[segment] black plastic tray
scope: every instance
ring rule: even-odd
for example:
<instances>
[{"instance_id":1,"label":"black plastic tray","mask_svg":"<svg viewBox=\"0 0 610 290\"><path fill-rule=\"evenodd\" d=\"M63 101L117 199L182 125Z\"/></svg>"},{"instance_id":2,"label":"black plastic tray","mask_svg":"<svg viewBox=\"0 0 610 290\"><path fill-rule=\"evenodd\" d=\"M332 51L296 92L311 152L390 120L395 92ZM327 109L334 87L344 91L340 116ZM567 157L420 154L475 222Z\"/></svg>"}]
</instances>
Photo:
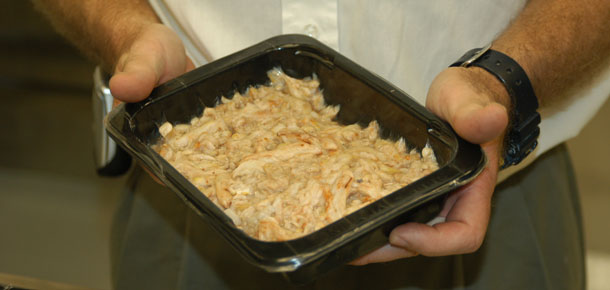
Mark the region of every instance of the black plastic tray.
<instances>
[{"instance_id":1,"label":"black plastic tray","mask_svg":"<svg viewBox=\"0 0 610 290\"><path fill-rule=\"evenodd\" d=\"M446 193L474 178L484 167L486 160L479 146L468 143L458 137L450 127L399 89L316 40L302 35L281 35L198 68L155 89L149 98L139 103L120 105L111 112L105 121L106 129L116 141L168 186L218 231L246 260L270 272L283 272L293 282L301 283L309 281L333 268L340 266L387 243L390 231L397 225L410 221L427 222L440 211ZM236 91L243 92L248 86L268 83L266 72L278 66L290 76L300 78L317 75L327 104L341 104L338 120L346 124L358 123L366 125L375 118L379 123L385 138L405 137L410 148L422 149L427 143L434 151L440 166L437 171L315 232L301 238L279 242L267 242L254 239L237 228L225 214L150 147L159 140L158 126L167 121L174 124L189 122L192 117L200 115L206 107L213 107L221 96L231 96Z\"/></svg>"}]
</instances>

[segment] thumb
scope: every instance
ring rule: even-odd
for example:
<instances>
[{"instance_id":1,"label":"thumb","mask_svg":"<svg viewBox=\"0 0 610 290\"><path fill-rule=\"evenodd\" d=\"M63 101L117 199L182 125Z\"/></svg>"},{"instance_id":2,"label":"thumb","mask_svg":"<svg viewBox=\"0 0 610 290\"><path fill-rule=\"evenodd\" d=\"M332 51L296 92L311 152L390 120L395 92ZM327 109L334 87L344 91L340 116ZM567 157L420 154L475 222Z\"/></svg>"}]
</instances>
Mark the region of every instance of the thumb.
<instances>
[{"instance_id":1,"label":"thumb","mask_svg":"<svg viewBox=\"0 0 610 290\"><path fill-rule=\"evenodd\" d=\"M181 40L172 30L161 24L152 24L142 29L122 55L120 56L115 68L114 74L110 81L110 88L113 95L119 99L126 102L133 102L140 101L147 97L156 86L180 75L194 68L193 64L187 56Z\"/></svg>"},{"instance_id":2,"label":"thumb","mask_svg":"<svg viewBox=\"0 0 610 290\"><path fill-rule=\"evenodd\" d=\"M460 99L455 99L454 109L450 110L448 121L460 136L473 143L480 144L491 141L501 135L508 123L508 117L506 108L499 104L494 102L486 104L473 103L469 98L464 98Z\"/></svg>"},{"instance_id":3,"label":"thumb","mask_svg":"<svg viewBox=\"0 0 610 290\"><path fill-rule=\"evenodd\" d=\"M473 143L480 144L491 141L501 135L508 124L508 112L507 108L510 104L507 93L499 81L485 71L479 72L462 68L449 68L439 74L430 86L427 99L427 107L434 113L451 124L455 131L463 138Z\"/></svg>"},{"instance_id":4,"label":"thumb","mask_svg":"<svg viewBox=\"0 0 610 290\"><path fill-rule=\"evenodd\" d=\"M147 97L158 83L162 72L161 58L153 53L125 53L121 58L113 76L110 80L110 89L113 95L122 101L129 102L135 102L140 101Z\"/></svg>"}]
</instances>

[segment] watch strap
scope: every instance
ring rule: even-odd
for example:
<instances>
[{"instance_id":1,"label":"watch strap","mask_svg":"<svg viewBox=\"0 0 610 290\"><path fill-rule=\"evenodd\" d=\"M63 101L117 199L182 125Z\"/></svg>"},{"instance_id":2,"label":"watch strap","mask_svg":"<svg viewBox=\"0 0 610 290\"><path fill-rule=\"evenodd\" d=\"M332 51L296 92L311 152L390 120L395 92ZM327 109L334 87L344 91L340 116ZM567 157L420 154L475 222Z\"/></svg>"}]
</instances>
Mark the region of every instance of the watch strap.
<instances>
[{"instance_id":1,"label":"watch strap","mask_svg":"<svg viewBox=\"0 0 610 290\"><path fill-rule=\"evenodd\" d=\"M491 49L489 45L488 47L470 50L454 63L450 66L465 66L463 67L474 66L479 67L489 72L502 82L508 93L511 99L511 107L509 119L509 126L507 130L505 138L503 159L501 163L501 168L505 168L509 166L517 164L533 151L537 145L537 139L540 133L538 125L541 119L537 111L538 107L538 102L530 81L526 73L518 63L508 56L500 52Z\"/></svg>"}]
</instances>

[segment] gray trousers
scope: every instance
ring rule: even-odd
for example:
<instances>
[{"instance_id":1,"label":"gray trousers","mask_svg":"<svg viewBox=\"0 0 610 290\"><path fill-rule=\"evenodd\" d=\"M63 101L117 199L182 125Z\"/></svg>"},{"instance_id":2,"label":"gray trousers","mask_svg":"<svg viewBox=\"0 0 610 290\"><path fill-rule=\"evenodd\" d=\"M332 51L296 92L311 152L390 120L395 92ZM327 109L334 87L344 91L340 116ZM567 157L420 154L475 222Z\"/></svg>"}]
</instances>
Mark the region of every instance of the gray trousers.
<instances>
[{"instance_id":1,"label":"gray trousers","mask_svg":"<svg viewBox=\"0 0 610 290\"><path fill-rule=\"evenodd\" d=\"M539 157L531 166L511 177L497 187L494 195L491 220L485 242L479 250L471 254L431 258L422 256L392 262L360 266L344 266L301 288L306 289L585 289L584 248L580 209L577 190L568 153L564 144ZM249 264L218 235L168 189L157 184L140 170L133 170L132 177L124 192L124 200L116 215L112 243L113 284L116 289L291 289L297 287L286 282L282 276L268 273Z\"/></svg>"}]
</instances>

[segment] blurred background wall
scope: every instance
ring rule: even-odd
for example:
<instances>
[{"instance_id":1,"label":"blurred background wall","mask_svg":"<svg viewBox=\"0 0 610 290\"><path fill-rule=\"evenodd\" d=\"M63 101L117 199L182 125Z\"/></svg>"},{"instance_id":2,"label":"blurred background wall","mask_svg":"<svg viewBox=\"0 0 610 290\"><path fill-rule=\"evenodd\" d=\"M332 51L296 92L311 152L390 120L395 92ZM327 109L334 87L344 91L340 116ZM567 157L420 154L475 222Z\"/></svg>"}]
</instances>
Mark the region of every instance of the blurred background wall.
<instances>
[{"instance_id":1,"label":"blurred background wall","mask_svg":"<svg viewBox=\"0 0 610 290\"><path fill-rule=\"evenodd\" d=\"M0 229L0 286L7 283L6 279L22 278L56 282L77 287L100 289L110 289L110 273L108 243L111 219L123 178L100 178L95 173L92 160L91 107L92 73L95 65L89 62L55 32L41 15L33 10L29 1L17 0L0 1ZM580 136L569 142L581 192L589 261L590 289L610 289L610 183L610 129L610 103L606 102L596 117L584 130Z\"/></svg>"},{"instance_id":2,"label":"blurred background wall","mask_svg":"<svg viewBox=\"0 0 610 290\"><path fill-rule=\"evenodd\" d=\"M98 289L110 289L109 247L108 243L111 215L123 180L100 178L96 175L93 165L91 122L92 118L91 100L93 64L84 59L76 50L56 33L42 16L33 10L30 1L8 0L0 2L0 121L2 125L0 137L0 273L45 280Z\"/></svg>"}]
</instances>

